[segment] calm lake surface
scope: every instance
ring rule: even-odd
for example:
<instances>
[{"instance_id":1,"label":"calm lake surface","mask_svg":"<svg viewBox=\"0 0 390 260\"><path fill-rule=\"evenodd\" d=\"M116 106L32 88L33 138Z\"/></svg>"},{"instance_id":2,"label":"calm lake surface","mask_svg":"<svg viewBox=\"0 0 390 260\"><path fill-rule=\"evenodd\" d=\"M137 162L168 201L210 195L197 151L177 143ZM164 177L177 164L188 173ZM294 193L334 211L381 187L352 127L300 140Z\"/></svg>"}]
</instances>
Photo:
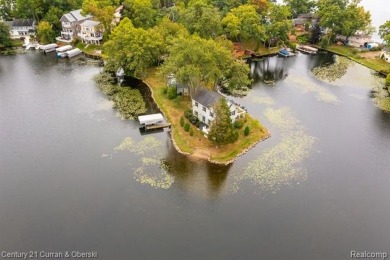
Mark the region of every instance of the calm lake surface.
<instances>
[{"instance_id":1,"label":"calm lake surface","mask_svg":"<svg viewBox=\"0 0 390 260\"><path fill-rule=\"evenodd\" d=\"M384 251L390 253L390 115L379 110L371 98L371 90L384 82L365 67L351 63L344 76L331 83L320 81L311 74L310 69L333 60L332 55L324 54L312 57L301 54L294 58L284 59L275 57L251 64L252 74L258 81L248 96L235 101L242 104L272 132L272 137L257 146L230 166L224 167L187 159L174 150L167 132L140 135L137 122L121 120L104 95L95 88L92 78L101 68L72 62L59 62L51 55L31 52L27 54L0 58L0 251L97 251L100 259L348 259L351 251ZM276 81L275 85L264 85L263 78Z\"/></svg>"}]
</instances>

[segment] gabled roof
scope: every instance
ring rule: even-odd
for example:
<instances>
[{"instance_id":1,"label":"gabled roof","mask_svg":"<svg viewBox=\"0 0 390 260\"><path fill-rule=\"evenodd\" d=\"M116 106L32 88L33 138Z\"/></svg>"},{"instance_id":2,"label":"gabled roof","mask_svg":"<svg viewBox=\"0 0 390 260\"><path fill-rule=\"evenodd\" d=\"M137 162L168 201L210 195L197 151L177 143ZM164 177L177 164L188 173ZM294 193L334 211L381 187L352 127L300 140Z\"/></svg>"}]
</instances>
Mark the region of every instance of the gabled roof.
<instances>
[{"instance_id":1,"label":"gabled roof","mask_svg":"<svg viewBox=\"0 0 390 260\"><path fill-rule=\"evenodd\" d=\"M191 97L200 104L208 108L214 107L213 106L214 104L222 98L222 96L221 95L217 93L204 88L201 88Z\"/></svg>"},{"instance_id":2,"label":"gabled roof","mask_svg":"<svg viewBox=\"0 0 390 260\"><path fill-rule=\"evenodd\" d=\"M81 13L82 10L80 9L69 12L63 15L60 20L62 21L67 20L69 22L82 21L86 19L93 17L90 15L83 16Z\"/></svg>"},{"instance_id":3,"label":"gabled roof","mask_svg":"<svg viewBox=\"0 0 390 260\"><path fill-rule=\"evenodd\" d=\"M96 26L100 24L100 22L91 20L88 20L84 21L82 24L81 22L81 26L87 26L91 27Z\"/></svg>"},{"instance_id":4,"label":"gabled roof","mask_svg":"<svg viewBox=\"0 0 390 260\"><path fill-rule=\"evenodd\" d=\"M294 20L294 24L295 26L300 25L304 25L304 23L301 19L297 18L295 19Z\"/></svg>"},{"instance_id":5,"label":"gabled roof","mask_svg":"<svg viewBox=\"0 0 390 260\"><path fill-rule=\"evenodd\" d=\"M30 27L34 25L34 20L32 19L14 19L12 23L12 26L15 27L28 27L28 26Z\"/></svg>"}]
</instances>

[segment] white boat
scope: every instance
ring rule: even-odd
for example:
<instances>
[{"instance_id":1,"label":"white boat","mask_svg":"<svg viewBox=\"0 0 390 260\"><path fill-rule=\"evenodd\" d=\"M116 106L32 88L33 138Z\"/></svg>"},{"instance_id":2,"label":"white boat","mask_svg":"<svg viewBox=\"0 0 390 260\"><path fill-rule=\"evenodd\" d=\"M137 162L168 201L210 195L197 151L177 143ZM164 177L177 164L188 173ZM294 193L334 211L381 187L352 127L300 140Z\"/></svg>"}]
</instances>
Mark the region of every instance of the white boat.
<instances>
[{"instance_id":1,"label":"white boat","mask_svg":"<svg viewBox=\"0 0 390 260\"><path fill-rule=\"evenodd\" d=\"M66 45L64 46L58 47L56 50L57 53L61 53L72 49L73 47L70 45Z\"/></svg>"},{"instance_id":2,"label":"white boat","mask_svg":"<svg viewBox=\"0 0 390 260\"><path fill-rule=\"evenodd\" d=\"M82 51L80 49L77 48L64 52L67 58L71 58L76 56L82 54Z\"/></svg>"},{"instance_id":3,"label":"white boat","mask_svg":"<svg viewBox=\"0 0 390 260\"><path fill-rule=\"evenodd\" d=\"M311 54L315 54L319 51L317 50L319 49L315 48L305 45L299 45L298 47L297 45L297 50L298 50L304 53Z\"/></svg>"},{"instance_id":4,"label":"white boat","mask_svg":"<svg viewBox=\"0 0 390 260\"><path fill-rule=\"evenodd\" d=\"M58 46L58 45L54 43L52 44L42 45L38 48L43 52L46 53L50 52L55 51Z\"/></svg>"}]
</instances>

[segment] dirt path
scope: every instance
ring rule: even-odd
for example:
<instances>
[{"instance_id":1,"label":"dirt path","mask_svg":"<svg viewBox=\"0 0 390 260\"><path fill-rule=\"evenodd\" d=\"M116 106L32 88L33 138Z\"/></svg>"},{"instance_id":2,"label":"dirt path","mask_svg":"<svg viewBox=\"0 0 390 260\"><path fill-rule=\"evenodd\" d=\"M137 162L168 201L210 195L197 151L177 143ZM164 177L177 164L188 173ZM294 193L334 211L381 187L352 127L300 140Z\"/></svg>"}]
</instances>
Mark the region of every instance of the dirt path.
<instances>
[{"instance_id":1,"label":"dirt path","mask_svg":"<svg viewBox=\"0 0 390 260\"><path fill-rule=\"evenodd\" d=\"M381 51L368 51L370 52L365 52L359 53L359 57L360 56L367 59L374 59L379 57L381 53Z\"/></svg>"},{"instance_id":2,"label":"dirt path","mask_svg":"<svg viewBox=\"0 0 390 260\"><path fill-rule=\"evenodd\" d=\"M206 159L206 160L210 158L210 153L207 149L199 148L194 148L194 150L192 154L190 155L193 157L199 159Z\"/></svg>"}]
</instances>

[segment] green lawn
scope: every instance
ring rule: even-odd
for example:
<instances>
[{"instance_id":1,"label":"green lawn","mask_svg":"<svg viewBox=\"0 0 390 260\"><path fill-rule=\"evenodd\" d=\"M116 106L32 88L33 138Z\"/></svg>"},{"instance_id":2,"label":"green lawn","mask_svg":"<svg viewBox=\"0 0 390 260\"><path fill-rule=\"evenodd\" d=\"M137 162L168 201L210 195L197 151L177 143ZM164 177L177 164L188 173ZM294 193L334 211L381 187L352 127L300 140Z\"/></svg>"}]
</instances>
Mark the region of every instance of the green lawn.
<instances>
[{"instance_id":1,"label":"green lawn","mask_svg":"<svg viewBox=\"0 0 390 260\"><path fill-rule=\"evenodd\" d=\"M361 57L357 51L353 48L346 46L345 46L332 45L325 49L327 50L337 54L345 56L356 62L374 70L378 72L382 72L388 74L390 73L390 63L387 62L382 59L378 58L372 58L374 59Z\"/></svg>"}]
</instances>

